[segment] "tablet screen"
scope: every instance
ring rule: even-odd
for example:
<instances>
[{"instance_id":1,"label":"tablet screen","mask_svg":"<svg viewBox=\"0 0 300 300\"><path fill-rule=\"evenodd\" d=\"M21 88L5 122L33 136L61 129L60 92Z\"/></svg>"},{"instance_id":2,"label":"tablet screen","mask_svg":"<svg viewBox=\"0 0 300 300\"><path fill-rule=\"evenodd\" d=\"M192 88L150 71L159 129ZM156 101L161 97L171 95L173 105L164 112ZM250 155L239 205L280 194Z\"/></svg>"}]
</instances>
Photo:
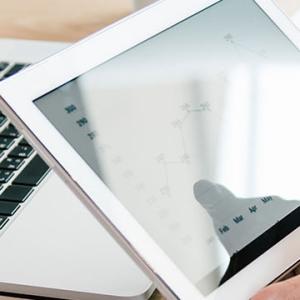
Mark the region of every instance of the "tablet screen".
<instances>
[{"instance_id":1,"label":"tablet screen","mask_svg":"<svg viewBox=\"0 0 300 300\"><path fill-rule=\"evenodd\" d=\"M184 273L199 289L204 296L209 294L299 225L299 198L300 140L298 136L300 100L300 53L264 12L251 0L223 0L201 12L127 51L35 101L37 106L80 154L122 203Z\"/></svg>"}]
</instances>

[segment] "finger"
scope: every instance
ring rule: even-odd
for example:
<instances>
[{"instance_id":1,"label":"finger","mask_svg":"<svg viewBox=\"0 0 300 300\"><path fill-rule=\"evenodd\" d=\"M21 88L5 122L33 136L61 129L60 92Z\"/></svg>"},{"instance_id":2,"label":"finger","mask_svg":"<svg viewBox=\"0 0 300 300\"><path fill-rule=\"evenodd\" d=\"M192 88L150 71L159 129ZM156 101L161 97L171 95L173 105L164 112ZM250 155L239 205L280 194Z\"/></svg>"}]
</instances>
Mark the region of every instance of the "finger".
<instances>
[{"instance_id":1,"label":"finger","mask_svg":"<svg viewBox=\"0 0 300 300\"><path fill-rule=\"evenodd\" d=\"M259 292L256 296L250 299L252 300L291 300L300 299L300 276L297 276L293 278L286 281L275 284L268 287Z\"/></svg>"}]
</instances>

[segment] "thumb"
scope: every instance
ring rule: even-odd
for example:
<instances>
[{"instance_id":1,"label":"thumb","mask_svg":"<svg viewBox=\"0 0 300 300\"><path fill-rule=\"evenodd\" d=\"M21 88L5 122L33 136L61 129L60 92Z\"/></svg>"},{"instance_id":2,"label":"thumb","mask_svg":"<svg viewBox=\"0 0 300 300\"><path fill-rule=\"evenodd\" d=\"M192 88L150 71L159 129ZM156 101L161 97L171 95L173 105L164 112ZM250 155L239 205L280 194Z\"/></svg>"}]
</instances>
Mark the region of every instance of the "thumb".
<instances>
[{"instance_id":1,"label":"thumb","mask_svg":"<svg viewBox=\"0 0 300 300\"><path fill-rule=\"evenodd\" d=\"M296 276L286 281L274 284L264 289L251 299L252 300L295 300L300 299L300 276Z\"/></svg>"}]
</instances>

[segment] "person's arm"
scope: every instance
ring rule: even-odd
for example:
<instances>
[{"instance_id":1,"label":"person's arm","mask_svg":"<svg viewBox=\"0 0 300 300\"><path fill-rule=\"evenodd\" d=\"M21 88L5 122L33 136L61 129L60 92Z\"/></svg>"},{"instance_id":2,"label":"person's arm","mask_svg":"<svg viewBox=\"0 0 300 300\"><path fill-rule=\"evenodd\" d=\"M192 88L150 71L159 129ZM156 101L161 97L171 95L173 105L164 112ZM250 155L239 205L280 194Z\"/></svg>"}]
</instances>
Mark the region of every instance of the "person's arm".
<instances>
[{"instance_id":1,"label":"person's arm","mask_svg":"<svg viewBox=\"0 0 300 300\"><path fill-rule=\"evenodd\" d=\"M271 285L267 287L261 291L255 296L250 300L296 300L300 299L300 275L297 276L292 278L288 280Z\"/></svg>"}]
</instances>

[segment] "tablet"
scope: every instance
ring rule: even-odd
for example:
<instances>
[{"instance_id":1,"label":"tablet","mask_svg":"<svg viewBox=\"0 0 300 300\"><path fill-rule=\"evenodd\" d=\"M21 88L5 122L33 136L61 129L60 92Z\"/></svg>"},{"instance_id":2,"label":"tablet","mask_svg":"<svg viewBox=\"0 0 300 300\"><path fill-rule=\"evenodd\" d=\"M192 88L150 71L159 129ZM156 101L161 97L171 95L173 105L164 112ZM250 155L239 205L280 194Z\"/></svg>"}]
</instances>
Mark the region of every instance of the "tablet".
<instances>
[{"instance_id":1,"label":"tablet","mask_svg":"<svg viewBox=\"0 0 300 300\"><path fill-rule=\"evenodd\" d=\"M168 299L231 299L234 292L235 299L248 299L258 290L273 280L299 260L299 198L300 141L298 137L300 100L300 35L296 28L270 0L179 1L164 0L78 43L66 50L1 83L2 106L27 138L97 218L133 257Z\"/></svg>"}]
</instances>

